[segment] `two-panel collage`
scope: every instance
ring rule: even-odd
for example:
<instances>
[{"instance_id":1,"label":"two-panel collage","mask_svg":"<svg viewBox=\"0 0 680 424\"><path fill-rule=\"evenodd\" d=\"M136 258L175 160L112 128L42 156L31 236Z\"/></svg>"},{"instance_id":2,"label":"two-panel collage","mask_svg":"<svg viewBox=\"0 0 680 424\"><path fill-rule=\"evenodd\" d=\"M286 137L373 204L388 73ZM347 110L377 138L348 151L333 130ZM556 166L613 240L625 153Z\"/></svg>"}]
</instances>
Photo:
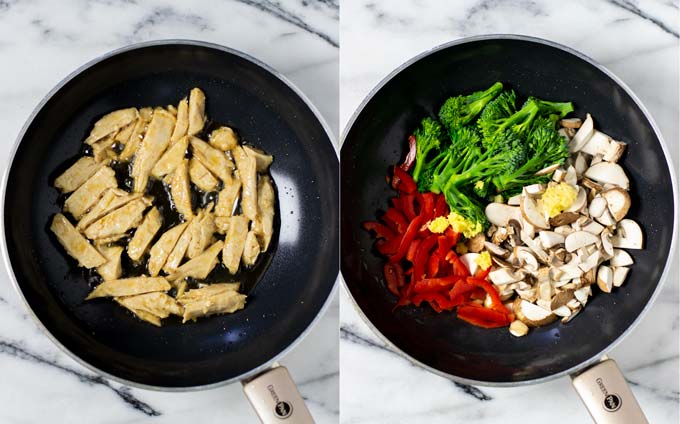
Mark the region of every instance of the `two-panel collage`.
<instances>
[{"instance_id":1,"label":"two-panel collage","mask_svg":"<svg viewBox=\"0 0 680 424\"><path fill-rule=\"evenodd\" d=\"M678 178L680 135L680 0L63 0L0 0L0 172L0 202L0 424L335 424L575 424L678 424L680 420L680 292L678 240Z\"/></svg>"}]
</instances>

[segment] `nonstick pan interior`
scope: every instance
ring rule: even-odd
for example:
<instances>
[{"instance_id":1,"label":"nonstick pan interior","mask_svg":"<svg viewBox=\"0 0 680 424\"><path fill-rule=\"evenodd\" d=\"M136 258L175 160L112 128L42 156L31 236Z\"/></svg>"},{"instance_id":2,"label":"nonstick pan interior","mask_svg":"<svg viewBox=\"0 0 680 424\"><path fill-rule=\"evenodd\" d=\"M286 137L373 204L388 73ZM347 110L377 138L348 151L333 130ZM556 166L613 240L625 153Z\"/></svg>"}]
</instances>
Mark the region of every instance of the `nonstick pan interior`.
<instances>
[{"instance_id":1,"label":"nonstick pan interior","mask_svg":"<svg viewBox=\"0 0 680 424\"><path fill-rule=\"evenodd\" d=\"M402 352L438 373L479 384L514 384L539 380L570 371L596 358L629 329L653 296L669 258L675 216L672 179L659 136L639 105L607 72L578 55L546 43L512 37L480 39L439 49L404 68L377 90L358 113L346 133L341 153L341 271L353 299L374 328ZM584 310L567 325L557 323L531 331L521 339L511 336L506 328L489 330L468 325L449 313L438 314L426 307L406 307L391 311L397 299L386 290L382 277L383 260L372 247L373 237L359 227L362 221L375 219L378 211L388 208L388 199L395 194L384 181L389 168L404 157L407 138L425 115L435 116L440 106L448 96L486 88L498 80L522 96L532 95L549 100L574 102L577 117L593 114L598 129L629 144L622 162L631 181L632 206L628 217L642 224L646 245L643 251L631 251L635 263L624 286L607 295L596 289Z\"/></svg>"},{"instance_id":2,"label":"nonstick pan interior","mask_svg":"<svg viewBox=\"0 0 680 424\"><path fill-rule=\"evenodd\" d=\"M186 42L164 42L127 49L107 57L81 71L51 95L26 127L8 173L4 209L4 223L8 257L20 290L35 315L55 339L84 362L109 375L137 385L173 388L202 387L243 377L272 360L301 336L320 312L334 286L338 270L338 160L329 134L312 109L296 92L274 74L241 55L216 46ZM207 95L207 115L215 121L235 127L245 142L258 146L274 156L271 173L277 186L280 234L272 247L269 266L256 268L246 308L238 313L210 318L183 325L177 320L167 320L161 329L142 322L111 301L82 301L92 287L48 231L50 218L59 211L58 192L51 185L57 171L75 160L92 123L105 113L121 107L175 104L195 86L202 88Z\"/></svg>"}]
</instances>

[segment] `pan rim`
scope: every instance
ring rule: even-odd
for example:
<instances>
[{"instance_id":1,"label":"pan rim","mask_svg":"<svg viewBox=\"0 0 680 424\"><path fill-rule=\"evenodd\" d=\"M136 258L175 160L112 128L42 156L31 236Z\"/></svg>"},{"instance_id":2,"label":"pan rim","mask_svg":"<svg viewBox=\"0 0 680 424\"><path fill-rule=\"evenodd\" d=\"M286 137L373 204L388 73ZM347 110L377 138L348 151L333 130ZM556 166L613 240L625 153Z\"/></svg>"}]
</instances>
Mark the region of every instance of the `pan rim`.
<instances>
[{"instance_id":1,"label":"pan rim","mask_svg":"<svg viewBox=\"0 0 680 424\"><path fill-rule=\"evenodd\" d=\"M644 115L658 140L663 153L671 179L674 211L673 222L673 233L669 250L662 274L651 296L631 325L606 347L588 359L567 369L542 377L518 381L504 382L478 380L461 377L439 370L414 358L399 348L377 329L360 308L345 280L342 270L342 261L340 268L342 286L351 300L354 309L363 321L388 348L409 362L437 375L462 384L491 387L516 387L544 383L565 376L574 375L602 360L605 355L625 339L640 322L657 299L662 288L668 279L672 257L677 247L678 212L678 196L675 169L670 157L667 145L653 117L638 97L623 80L603 65L586 55L570 47L543 38L517 34L499 33L465 37L440 44L418 54L404 62L384 77L364 98L352 115L343 129L341 137L341 150L352 127L366 106L385 85L409 66L441 50L460 45L492 40L514 40L530 42L558 49L570 54L586 62L602 72L611 79L628 94ZM342 199L340 204L342 212Z\"/></svg>"},{"instance_id":2,"label":"pan rim","mask_svg":"<svg viewBox=\"0 0 680 424\"><path fill-rule=\"evenodd\" d=\"M10 151L0 186L0 248L4 264L13 287L33 320L52 343L80 365L91 371L108 379L135 388L163 392L187 392L207 390L246 380L264 372L273 366L299 344L311 331L326 313L339 286L340 273L339 269L326 299L314 318L300 334L285 348L258 366L246 372L228 379L209 384L173 387L146 384L127 379L105 372L81 358L63 345L47 328L35 314L20 288L10 261L5 232L5 212L6 192L10 171L17 151L28 129L44 106L67 84L86 70L112 57L132 51L151 47L176 45L208 48L237 56L258 66L276 77L295 93L307 106L321 125L329 140L339 162L339 147L336 138L325 119L318 109L304 93L287 77L266 63L246 53L220 44L192 39L159 39L130 44L104 53L82 64L58 82L40 101L32 111L21 128Z\"/></svg>"}]
</instances>

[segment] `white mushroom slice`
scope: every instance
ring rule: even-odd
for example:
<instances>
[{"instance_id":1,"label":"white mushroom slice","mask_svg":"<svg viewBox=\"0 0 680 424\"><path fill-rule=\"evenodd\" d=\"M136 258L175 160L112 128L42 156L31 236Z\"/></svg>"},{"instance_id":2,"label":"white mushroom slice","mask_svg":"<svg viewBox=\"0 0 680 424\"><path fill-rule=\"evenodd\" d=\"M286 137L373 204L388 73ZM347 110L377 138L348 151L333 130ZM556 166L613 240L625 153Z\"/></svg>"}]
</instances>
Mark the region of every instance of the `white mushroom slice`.
<instances>
[{"instance_id":1,"label":"white mushroom slice","mask_svg":"<svg viewBox=\"0 0 680 424\"><path fill-rule=\"evenodd\" d=\"M240 146L233 149L232 153L236 162L242 185L241 202L241 206L244 216L253 221L257 220L257 213L258 209L257 200L257 185L256 162L255 158L247 154L245 150Z\"/></svg>"},{"instance_id":2,"label":"white mushroom slice","mask_svg":"<svg viewBox=\"0 0 680 424\"><path fill-rule=\"evenodd\" d=\"M611 266L616 267L624 267L629 266L634 264L633 259L629 253L624 250L620 249L613 249L613 255L609 261Z\"/></svg>"},{"instance_id":3,"label":"white mushroom slice","mask_svg":"<svg viewBox=\"0 0 680 424\"><path fill-rule=\"evenodd\" d=\"M560 126L566 128L573 128L577 129L581 127L583 121L579 118L564 118L559 121Z\"/></svg>"},{"instance_id":4,"label":"white mushroom slice","mask_svg":"<svg viewBox=\"0 0 680 424\"><path fill-rule=\"evenodd\" d=\"M142 220L144 211L151 205L151 201L147 198L140 198L130 202L106 215L88 226L84 233L86 237L92 240L103 239L115 235L124 233L140 224Z\"/></svg>"},{"instance_id":5,"label":"white mushroom slice","mask_svg":"<svg viewBox=\"0 0 680 424\"><path fill-rule=\"evenodd\" d=\"M574 167L570 165L567 169L564 178L564 182L565 182L575 187L578 181L578 180L576 171Z\"/></svg>"},{"instance_id":6,"label":"white mushroom slice","mask_svg":"<svg viewBox=\"0 0 680 424\"><path fill-rule=\"evenodd\" d=\"M576 264L566 264L558 268L554 268L550 271L558 271L552 275L553 280L565 281L569 281L576 278L580 278L583 274L583 272L580 267Z\"/></svg>"},{"instance_id":7,"label":"white mushroom slice","mask_svg":"<svg viewBox=\"0 0 680 424\"><path fill-rule=\"evenodd\" d=\"M592 135L594 128L594 124L591 115L587 113L586 119L576 133L569 144L569 148L571 152L576 152L580 151Z\"/></svg>"},{"instance_id":8,"label":"white mushroom slice","mask_svg":"<svg viewBox=\"0 0 680 424\"><path fill-rule=\"evenodd\" d=\"M602 243L602 248L604 251L607 257L611 258L614 254L614 250L613 245L611 242L611 233L607 230L608 231L603 231L600 235Z\"/></svg>"},{"instance_id":9,"label":"white mushroom slice","mask_svg":"<svg viewBox=\"0 0 680 424\"><path fill-rule=\"evenodd\" d=\"M138 118L138 110L135 108L128 108L114 111L105 115L95 123L93 128L84 143L91 145L103 138L113 133L117 133L121 129L127 126Z\"/></svg>"},{"instance_id":10,"label":"white mushroom slice","mask_svg":"<svg viewBox=\"0 0 680 424\"><path fill-rule=\"evenodd\" d=\"M229 151L238 146L238 138L236 134L233 129L229 127L224 126L218 128L212 132L209 136L209 144L213 147L223 151Z\"/></svg>"},{"instance_id":11,"label":"white mushroom slice","mask_svg":"<svg viewBox=\"0 0 680 424\"><path fill-rule=\"evenodd\" d=\"M121 256L124 248L121 246L109 246L103 245L98 247L99 252L106 258L107 262L97 267L97 271L104 281L119 279L122 274Z\"/></svg>"},{"instance_id":12,"label":"white mushroom slice","mask_svg":"<svg viewBox=\"0 0 680 424\"><path fill-rule=\"evenodd\" d=\"M485 214L490 223L498 227L504 227L508 225L509 220L514 219L519 221L520 217L520 208L515 206L511 206L501 203L489 203L485 209Z\"/></svg>"},{"instance_id":13,"label":"white mushroom slice","mask_svg":"<svg viewBox=\"0 0 680 424\"><path fill-rule=\"evenodd\" d=\"M583 272L587 272L599 265L601 257L600 251L596 251L591 254L586 256L582 262L578 266Z\"/></svg>"},{"instance_id":14,"label":"white mushroom slice","mask_svg":"<svg viewBox=\"0 0 680 424\"><path fill-rule=\"evenodd\" d=\"M115 177L115 172L109 166L104 166L98 170L83 184L68 197L65 202L64 207L64 212L70 212L76 219L80 219L85 213L89 209L94 205L107 189L117 187L117 181Z\"/></svg>"},{"instance_id":15,"label":"white mushroom slice","mask_svg":"<svg viewBox=\"0 0 680 424\"><path fill-rule=\"evenodd\" d=\"M565 212L581 212L587 205L587 193L583 187L578 186L577 190L578 190L576 198L570 207L565 210ZM570 169L574 169L571 166Z\"/></svg>"},{"instance_id":16,"label":"white mushroom slice","mask_svg":"<svg viewBox=\"0 0 680 424\"><path fill-rule=\"evenodd\" d=\"M186 253L187 257L193 259L206 250L213 240L213 235L216 231L215 221L213 213L207 210L203 210L196 218L196 224L189 227L191 232L191 240Z\"/></svg>"},{"instance_id":17,"label":"white mushroom slice","mask_svg":"<svg viewBox=\"0 0 680 424\"><path fill-rule=\"evenodd\" d=\"M636 249L643 249L643 235L640 226L634 221L630 219L623 219L617 224L615 233L611 240L612 245L617 248Z\"/></svg>"},{"instance_id":18,"label":"white mushroom slice","mask_svg":"<svg viewBox=\"0 0 680 424\"><path fill-rule=\"evenodd\" d=\"M530 248L540 261L547 264L550 260L549 256L541 246L539 241L537 241L527 236L526 234L522 233L520 237L522 242L528 247Z\"/></svg>"},{"instance_id":19,"label":"white mushroom slice","mask_svg":"<svg viewBox=\"0 0 680 424\"><path fill-rule=\"evenodd\" d=\"M480 256L479 253L467 253L460 256L459 258L466 267L471 275L475 275L479 267L475 261Z\"/></svg>"},{"instance_id":20,"label":"white mushroom slice","mask_svg":"<svg viewBox=\"0 0 680 424\"><path fill-rule=\"evenodd\" d=\"M584 306L586 305L588 298L592 293L592 289L589 285L585 286L578 289L573 292L575 298Z\"/></svg>"},{"instance_id":21,"label":"white mushroom slice","mask_svg":"<svg viewBox=\"0 0 680 424\"><path fill-rule=\"evenodd\" d=\"M554 171L552 178L553 181L558 182L558 183L563 181L566 174L566 172L563 168L559 168Z\"/></svg>"},{"instance_id":22,"label":"white mushroom slice","mask_svg":"<svg viewBox=\"0 0 680 424\"><path fill-rule=\"evenodd\" d=\"M585 225L581 225L581 230L584 231L588 232L595 235L600 235L604 229L605 227L600 224L597 222L589 219Z\"/></svg>"},{"instance_id":23,"label":"white mushroom slice","mask_svg":"<svg viewBox=\"0 0 680 424\"><path fill-rule=\"evenodd\" d=\"M171 135L175 125L175 119L173 115L163 110L158 110L153 113L151 121L135 156L132 168L131 175L134 180L134 191L143 193L146 189L150 172L156 163L169 145Z\"/></svg>"},{"instance_id":24,"label":"white mushroom slice","mask_svg":"<svg viewBox=\"0 0 680 424\"><path fill-rule=\"evenodd\" d=\"M152 247L150 250L150 257L147 265L150 276L156 276L166 262L168 257L175 246L178 240L184 231L188 223L182 223L166 231Z\"/></svg>"},{"instance_id":25,"label":"white mushroom slice","mask_svg":"<svg viewBox=\"0 0 680 424\"><path fill-rule=\"evenodd\" d=\"M169 281L177 281L189 277L197 279L205 279L218 263L217 257L222 249L224 244L224 241L219 240L212 245L201 254L185 263L177 269L177 271L167 277Z\"/></svg>"},{"instance_id":26,"label":"white mushroom slice","mask_svg":"<svg viewBox=\"0 0 680 424\"><path fill-rule=\"evenodd\" d=\"M156 207L153 207L146 215L140 225L136 230L132 238L127 246L127 255L134 261L138 261L143 256L157 232L159 231L162 224L162 218L159 211Z\"/></svg>"},{"instance_id":27,"label":"white mushroom slice","mask_svg":"<svg viewBox=\"0 0 680 424\"><path fill-rule=\"evenodd\" d=\"M617 267L613 269L613 285L616 287L621 287L625 281L626 278L630 270L629 268L625 267Z\"/></svg>"},{"instance_id":28,"label":"white mushroom slice","mask_svg":"<svg viewBox=\"0 0 680 424\"><path fill-rule=\"evenodd\" d=\"M538 272L539 266L537 259L529 248L519 246L514 248L514 252L516 257L522 265L522 269L523 269L531 273Z\"/></svg>"},{"instance_id":29,"label":"white mushroom slice","mask_svg":"<svg viewBox=\"0 0 680 424\"><path fill-rule=\"evenodd\" d=\"M608 209L605 209L604 211L599 217L595 218L598 222L607 227L610 227L616 225L616 221L612 216Z\"/></svg>"},{"instance_id":30,"label":"white mushroom slice","mask_svg":"<svg viewBox=\"0 0 680 424\"><path fill-rule=\"evenodd\" d=\"M615 163L607 162L600 162L588 168L584 174L584 176L602 184L612 184L625 190L629 190L629 180L621 166Z\"/></svg>"},{"instance_id":31,"label":"white mushroom slice","mask_svg":"<svg viewBox=\"0 0 680 424\"><path fill-rule=\"evenodd\" d=\"M81 232L90 226L94 222L108 214L132 201L142 198L142 193L127 193L126 191L116 188L110 188L105 191L97 203L81 218L76 227Z\"/></svg>"},{"instance_id":32,"label":"white mushroom slice","mask_svg":"<svg viewBox=\"0 0 680 424\"><path fill-rule=\"evenodd\" d=\"M600 239L595 235L591 233L584 231L577 231L570 234L565 237L565 249L569 252L573 252L585 246L597 243L595 242Z\"/></svg>"},{"instance_id":33,"label":"white mushroom slice","mask_svg":"<svg viewBox=\"0 0 680 424\"><path fill-rule=\"evenodd\" d=\"M206 118L205 115L205 95L201 89L197 88L193 88L190 92L189 98L188 117L188 135L195 135L201 132L204 126Z\"/></svg>"},{"instance_id":34,"label":"white mushroom slice","mask_svg":"<svg viewBox=\"0 0 680 424\"><path fill-rule=\"evenodd\" d=\"M539 176L544 175L548 175L552 173L561 166L558 162L555 164L551 165L544 168L535 173L534 175Z\"/></svg>"},{"instance_id":35,"label":"white mushroom slice","mask_svg":"<svg viewBox=\"0 0 680 424\"><path fill-rule=\"evenodd\" d=\"M590 166L603 162L603 155L599 154L597 154L593 156L590 162Z\"/></svg>"},{"instance_id":36,"label":"white mushroom slice","mask_svg":"<svg viewBox=\"0 0 680 424\"><path fill-rule=\"evenodd\" d=\"M247 235L245 243L244 248L242 259L244 265L248 266L252 266L254 265L261 250L259 242L256 235L254 231L250 231Z\"/></svg>"},{"instance_id":37,"label":"white mushroom slice","mask_svg":"<svg viewBox=\"0 0 680 424\"><path fill-rule=\"evenodd\" d=\"M80 266L87 268L92 268L100 266L107 262L107 259L94 248L75 228L63 214L56 214L53 219L50 229L55 235L60 244L62 245L70 256L77 260Z\"/></svg>"},{"instance_id":38,"label":"white mushroom slice","mask_svg":"<svg viewBox=\"0 0 680 424\"><path fill-rule=\"evenodd\" d=\"M549 312L551 312L550 303L550 299L544 300L546 299L540 299L540 298L535 301L536 305L544 309Z\"/></svg>"},{"instance_id":39,"label":"white mushroom slice","mask_svg":"<svg viewBox=\"0 0 680 424\"><path fill-rule=\"evenodd\" d=\"M570 234L574 232L575 230L569 225L561 225L554 228L553 231L558 234L565 236Z\"/></svg>"},{"instance_id":40,"label":"white mushroom slice","mask_svg":"<svg viewBox=\"0 0 680 424\"><path fill-rule=\"evenodd\" d=\"M566 305L562 305L564 306L561 306L556 309L552 310L552 313L560 317L567 317L571 315L571 309Z\"/></svg>"},{"instance_id":41,"label":"white mushroom slice","mask_svg":"<svg viewBox=\"0 0 680 424\"><path fill-rule=\"evenodd\" d=\"M540 197L545 191L546 190L546 186L542 184L533 184L523 188L523 190L526 194L527 195L536 198Z\"/></svg>"},{"instance_id":42,"label":"white mushroom slice","mask_svg":"<svg viewBox=\"0 0 680 424\"><path fill-rule=\"evenodd\" d=\"M551 231L539 231L539 237L540 241L543 248L548 249L559 244L563 244L565 240L565 236L561 234Z\"/></svg>"},{"instance_id":43,"label":"white mushroom slice","mask_svg":"<svg viewBox=\"0 0 680 424\"><path fill-rule=\"evenodd\" d=\"M622 220L627 214L631 204L631 200L628 192L620 188L616 187L605 191L601 193L602 196L606 201L609 210L613 218L617 221Z\"/></svg>"},{"instance_id":44,"label":"white mushroom slice","mask_svg":"<svg viewBox=\"0 0 680 424\"><path fill-rule=\"evenodd\" d=\"M542 229L551 229L547 219L543 215L540 211L534 199L533 199L528 196L522 196L521 201L520 207L521 213L523 218L533 226Z\"/></svg>"},{"instance_id":45,"label":"white mushroom slice","mask_svg":"<svg viewBox=\"0 0 680 424\"><path fill-rule=\"evenodd\" d=\"M608 151L611 140L609 136L597 130L594 130L593 133L586 143L583 146L581 150L583 152L594 156L597 155L604 155Z\"/></svg>"},{"instance_id":46,"label":"white mushroom slice","mask_svg":"<svg viewBox=\"0 0 680 424\"><path fill-rule=\"evenodd\" d=\"M219 184L219 180L198 160L195 158L191 158L189 164L189 174L191 182L204 192L211 192L217 190Z\"/></svg>"},{"instance_id":47,"label":"white mushroom slice","mask_svg":"<svg viewBox=\"0 0 680 424\"><path fill-rule=\"evenodd\" d=\"M612 289L613 285L613 274L612 269L608 266L603 265L598 268L597 275L597 285L602 291L606 293L610 293Z\"/></svg>"},{"instance_id":48,"label":"white mushroom slice","mask_svg":"<svg viewBox=\"0 0 680 424\"><path fill-rule=\"evenodd\" d=\"M195 137L191 137L190 140L191 147L195 158L199 160L208 170L220 179L226 184L230 184L233 178L232 173L234 169L234 165L224 152L221 151L212 147L206 142ZM239 174L241 171L239 168Z\"/></svg>"},{"instance_id":49,"label":"white mushroom slice","mask_svg":"<svg viewBox=\"0 0 680 424\"><path fill-rule=\"evenodd\" d=\"M553 288L549 281L547 281L538 285L538 296L540 300L545 300L549 301L552 297L553 293Z\"/></svg>"},{"instance_id":50,"label":"white mushroom slice","mask_svg":"<svg viewBox=\"0 0 680 424\"><path fill-rule=\"evenodd\" d=\"M100 297L112 297L129 296L154 292L165 292L170 290L171 286L165 278L161 277L135 277L122 279L106 281L97 286L85 299L88 300Z\"/></svg>"},{"instance_id":51,"label":"white mushroom slice","mask_svg":"<svg viewBox=\"0 0 680 424\"><path fill-rule=\"evenodd\" d=\"M607 203L606 199L598 195L590 202L589 209L589 213L592 218L599 218L605 211L607 207Z\"/></svg>"},{"instance_id":52,"label":"white mushroom slice","mask_svg":"<svg viewBox=\"0 0 680 424\"><path fill-rule=\"evenodd\" d=\"M564 317L560 320L563 324L566 324L572 320L582 309L582 307L579 308L572 311L571 315Z\"/></svg>"},{"instance_id":53,"label":"white mushroom slice","mask_svg":"<svg viewBox=\"0 0 680 424\"><path fill-rule=\"evenodd\" d=\"M529 238L533 238L536 232L536 228L522 216L520 216L520 221L519 219L521 229L520 234L520 235L524 235Z\"/></svg>"},{"instance_id":54,"label":"white mushroom slice","mask_svg":"<svg viewBox=\"0 0 680 424\"><path fill-rule=\"evenodd\" d=\"M519 271L513 273L510 269L504 268L500 268L490 272L488 276L491 281L496 285L507 284L521 281L525 276L523 272Z\"/></svg>"},{"instance_id":55,"label":"white mushroom slice","mask_svg":"<svg viewBox=\"0 0 680 424\"><path fill-rule=\"evenodd\" d=\"M483 246L491 253L496 256L505 257L507 256L509 252L505 249L493 243L489 242L484 242Z\"/></svg>"},{"instance_id":56,"label":"white mushroom slice","mask_svg":"<svg viewBox=\"0 0 680 424\"><path fill-rule=\"evenodd\" d=\"M259 173L266 173L270 166L273 161L273 156L267 154L251 146L244 145L242 147L247 154L255 159L256 165L256 171Z\"/></svg>"},{"instance_id":57,"label":"white mushroom slice","mask_svg":"<svg viewBox=\"0 0 680 424\"><path fill-rule=\"evenodd\" d=\"M248 227L249 219L244 216L234 216L229 219L229 228L226 234L222 258L224 264L231 274L235 274L238 272L239 266L245 245L246 239L248 232Z\"/></svg>"},{"instance_id":58,"label":"white mushroom slice","mask_svg":"<svg viewBox=\"0 0 680 424\"><path fill-rule=\"evenodd\" d=\"M583 153L579 152L576 156L574 160L574 166L577 176L578 177L582 176L588 167L588 164L585 156Z\"/></svg>"},{"instance_id":59,"label":"white mushroom slice","mask_svg":"<svg viewBox=\"0 0 680 424\"><path fill-rule=\"evenodd\" d=\"M203 295L198 297L195 292L215 286L216 284L204 288L191 290L187 292L182 296L178 297L178 301L183 304L184 308L183 321L184 322L200 317L224 313L232 313L244 308L247 295L241 294L234 290L226 290L216 294L212 293ZM191 294L195 298L188 298Z\"/></svg>"},{"instance_id":60,"label":"white mushroom slice","mask_svg":"<svg viewBox=\"0 0 680 424\"><path fill-rule=\"evenodd\" d=\"M533 288L528 289L520 290L515 290L520 299L528 301L533 303L537 301L537 290Z\"/></svg>"},{"instance_id":61,"label":"white mushroom slice","mask_svg":"<svg viewBox=\"0 0 680 424\"><path fill-rule=\"evenodd\" d=\"M509 331L512 335L516 337L520 337L525 336L528 332L528 326L521 321L520 320L516 320L511 323L509 327Z\"/></svg>"},{"instance_id":62,"label":"white mushroom slice","mask_svg":"<svg viewBox=\"0 0 680 424\"><path fill-rule=\"evenodd\" d=\"M512 206L519 206L521 201L521 194L519 194L508 198L507 203L507 205Z\"/></svg>"},{"instance_id":63,"label":"white mushroom slice","mask_svg":"<svg viewBox=\"0 0 680 424\"><path fill-rule=\"evenodd\" d=\"M183 159L173 173L170 183L170 190L172 201L177 211L186 219L188 219L194 216L192 209L190 183L188 171L188 159Z\"/></svg>"},{"instance_id":64,"label":"white mushroom slice","mask_svg":"<svg viewBox=\"0 0 680 424\"><path fill-rule=\"evenodd\" d=\"M185 98L179 102L177 109L176 121L175 126L173 132L171 136L171 143L175 143L187 135L189 124L189 109L188 100Z\"/></svg>"},{"instance_id":65,"label":"white mushroom slice","mask_svg":"<svg viewBox=\"0 0 680 424\"><path fill-rule=\"evenodd\" d=\"M89 179L102 165L98 163L90 156L85 156L81 158L58 177L54 180L54 186L63 193L69 193L75 191Z\"/></svg>"},{"instance_id":66,"label":"white mushroom slice","mask_svg":"<svg viewBox=\"0 0 680 424\"><path fill-rule=\"evenodd\" d=\"M613 162L615 163L620 159L624 152L627 145L623 142L612 140L608 147L607 151L604 154L603 159L609 162Z\"/></svg>"},{"instance_id":67,"label":"white mushroom slice","mask_svg":"<svg viewBox=\"0 0 680 424\"><path fill-rule=\"evenodd\" d=\"M183 137L172 144L165 152L151 170L151 175L159 179L173 172L183 161L187 150L189 141L187 137Z\"/></svg>"},{"instance_id":68,"label":"white mushroom slice","mask_svg":"<svg viewBox=\"0 0 680 424\"><path fill-rule=\"evenodd\" d=\"M241 182L240 178L236 177L230 183L225 185L218 195L218 200L215 209L215 215L221 217L228 217L232 216L238 200L241 189Z\"/></svg>"},{"instance_id":69,"label":"white mushroom slice","mask_svg":"<svg viewBox=\"0 0 680 424\"><path fill-rule=\"evenodd\" d=\"M537 327L551 323L556 319L556 316L549 311L523 299L517 298L513 304L513 311L517 318L528 326L531 327Z\"/></svg>"}]
</instances>

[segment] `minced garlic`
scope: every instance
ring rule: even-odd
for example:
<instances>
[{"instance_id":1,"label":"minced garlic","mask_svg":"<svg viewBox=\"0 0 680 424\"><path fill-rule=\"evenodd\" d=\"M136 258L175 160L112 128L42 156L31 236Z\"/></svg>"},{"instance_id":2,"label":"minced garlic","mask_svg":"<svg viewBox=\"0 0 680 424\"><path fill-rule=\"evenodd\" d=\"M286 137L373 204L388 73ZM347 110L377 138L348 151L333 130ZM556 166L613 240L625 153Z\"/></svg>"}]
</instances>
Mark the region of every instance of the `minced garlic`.
<instances>
[{"instance_id":1,"label":"minced garlic","mask_svg":"<svg viewBox=\"0 0 680 424\"><path fill-rule=\"evenodd\" d=\"M478 222L476 223L471 222L462 216L455 213L456 212L451 212L448 217L449 224L455 232L463 234L467 238L471 238L482 231L481 223Z\"/></svg>"},{"instance_id":2,"label":"minced garlic","mask_svg":"<svg viewBox=\"0 0 680 424\"><path fill-rule=\"evenodd\" d=\"M484 251L479 254L479 256L474 259L474 262L484 271L488 269L492 264L491 256L490 255L488 251Z\"/></svg>"},{"instance_id":3,"label":"minced garlic","mask_svg":"<svg viewBox=\"0 0 680 424\"><path fill-rule=\"evenodd\" d=\"M540 199L538 201L538 205L542 212L552 218L572 206L577 197L578 191L568 183L562 182L547 188Z\"/></svg>"},{"instance_id":4,"label":"minced garlic","mask_svg":"<svg viewBox=\"0 0 680 424\"><path fill-rule=\"evenodd\" d=\"M446 216L441 216L434 219L428 223L428 229L433 233L443 233L449 226L449 222Z\"/></svg>"}]
</instances>

